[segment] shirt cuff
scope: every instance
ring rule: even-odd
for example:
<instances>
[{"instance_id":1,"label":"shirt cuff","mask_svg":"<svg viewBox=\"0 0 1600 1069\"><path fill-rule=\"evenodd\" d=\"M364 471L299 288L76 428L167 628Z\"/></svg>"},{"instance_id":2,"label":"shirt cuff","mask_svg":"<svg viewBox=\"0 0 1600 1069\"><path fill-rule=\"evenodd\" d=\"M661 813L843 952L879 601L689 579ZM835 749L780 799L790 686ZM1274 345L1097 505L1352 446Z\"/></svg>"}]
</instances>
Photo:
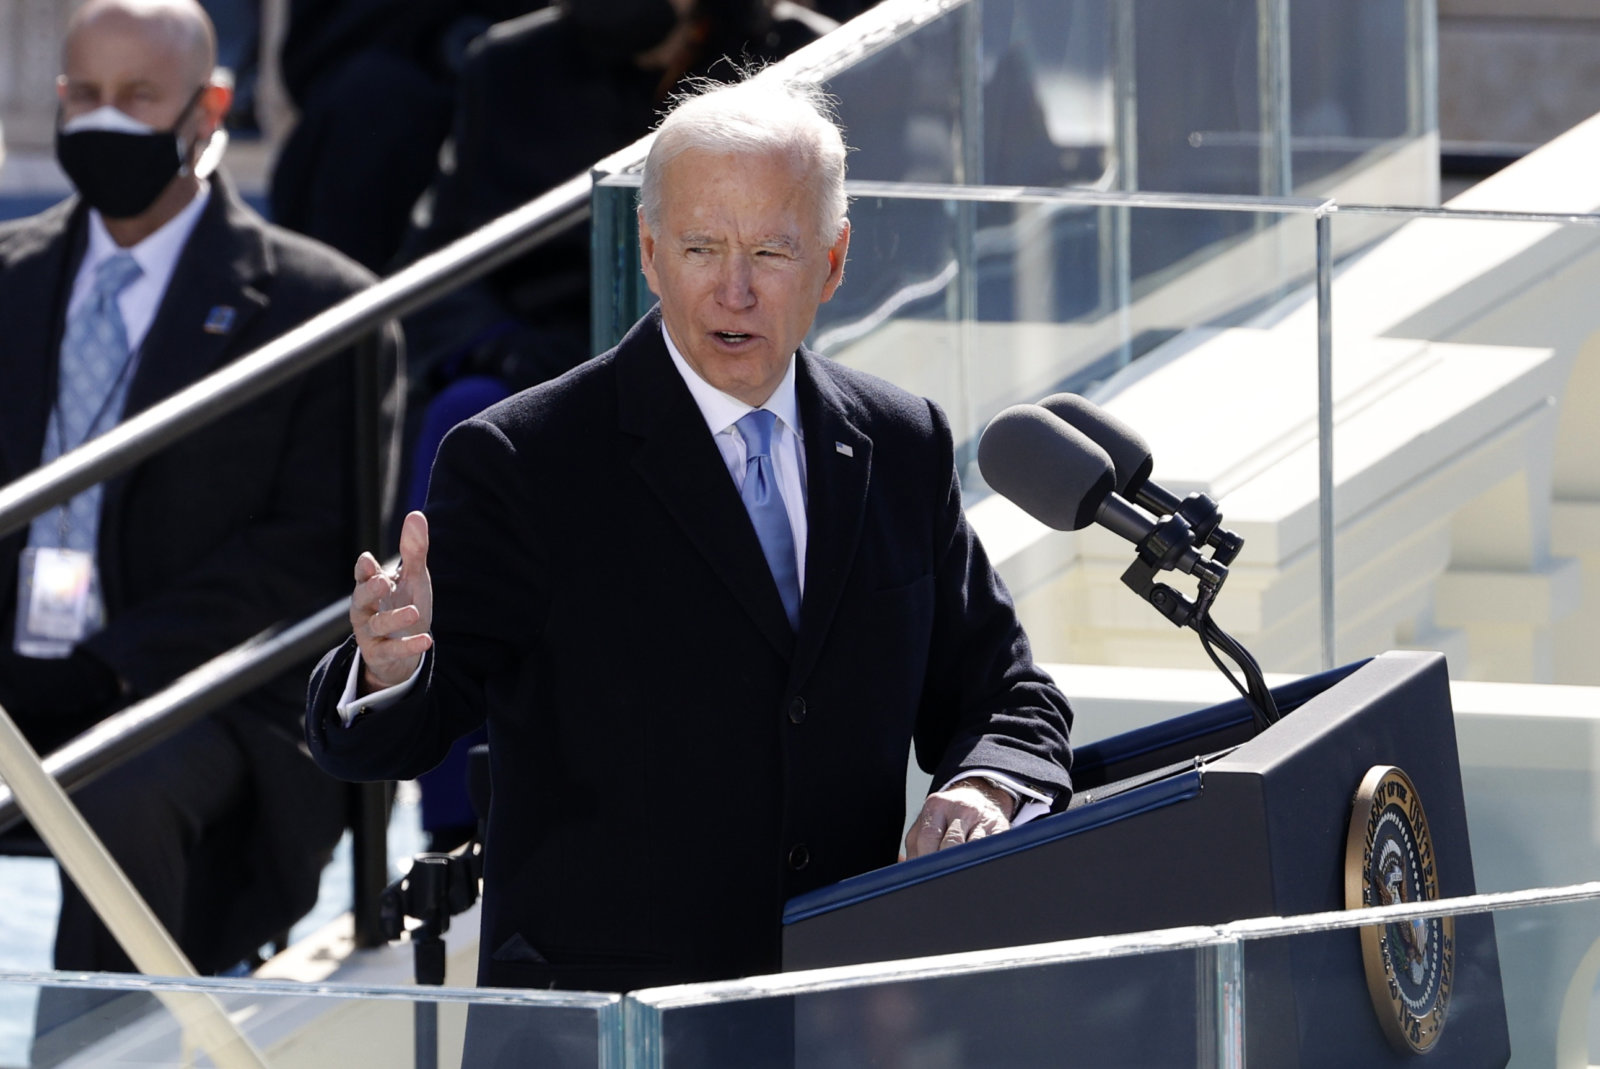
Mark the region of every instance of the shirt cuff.
<instances>
[{"instance_id":1,"label":"shirt cuff","mask_svg":"<svg viewBox=\"0 0 1600 1069\"><path fill-rule=\"evenodd\" d=\"M1002 772L988 769L972 769L956 775L940 789L947 789L966 779L982 778L1014 797L1020 805L1010 821L1010 825L1015 827L1047 814L1053 802L1053 797Z\"/></svg>"},{"instance_id":2,"label":"shirt cuff","mask_svg":"<svg viewBox=\"0 0 1600 1069\"><path fill-rule=\"evenodd\" d=\"M407 695L420 676L426 657L422 659L409 678L398 684L363 696L358 694L359 681L364 665L359 650L352 661L345 688L336 706L336 710L343 724L347 727L359 716L366 712L380 710L394 704Z\"/></svg>"}]
</instances>

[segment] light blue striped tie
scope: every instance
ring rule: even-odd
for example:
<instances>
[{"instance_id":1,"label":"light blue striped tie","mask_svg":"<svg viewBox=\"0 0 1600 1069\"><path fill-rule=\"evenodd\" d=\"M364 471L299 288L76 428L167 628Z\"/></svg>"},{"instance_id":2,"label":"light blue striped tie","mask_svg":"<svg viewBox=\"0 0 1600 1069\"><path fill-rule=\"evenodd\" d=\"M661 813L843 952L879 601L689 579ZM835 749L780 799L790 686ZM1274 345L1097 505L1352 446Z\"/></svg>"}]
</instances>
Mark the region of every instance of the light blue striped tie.
<instances>
[{"instance_id":1,"label":"light blue striped tie","mask_svg":"<svg viewBox=\"0 0 1600 1069\"><path fill-rule=\"evenodd\" d=\"M798 629L801 598L794 538L771 458L771 444L776 415L768 410L756 409L738 420L734 427L745 442L747 453L746 471L740 495L750 516L792 628Z\"/></svg>"},{"instance_id":2,"label":"light blue striped tie","mask_svg":"<svg viewBox=\"0 0 1600 1069\"><path fill-rule=\"evenodd\" d=\"M61 347L57 402L51 411L40 462L48 463L117 423L128 391L131 353L126 329L118 304L117 296L143 272L130 253L122 250L98 265L91 293L67 324ZM95 553L103 488L98 484L70 499L64 517L60 507L35 518L30 529L30 546L59 547Z\"/></svg>"}]
</instances>

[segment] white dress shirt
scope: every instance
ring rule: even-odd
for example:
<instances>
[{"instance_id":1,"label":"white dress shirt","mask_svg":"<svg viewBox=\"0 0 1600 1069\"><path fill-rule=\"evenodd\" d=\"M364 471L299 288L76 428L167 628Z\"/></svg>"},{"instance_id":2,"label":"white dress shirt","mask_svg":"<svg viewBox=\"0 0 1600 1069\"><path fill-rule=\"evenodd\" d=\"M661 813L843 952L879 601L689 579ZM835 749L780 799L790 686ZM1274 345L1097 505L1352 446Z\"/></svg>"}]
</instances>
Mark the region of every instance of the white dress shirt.
<instances>
[{"instance_id":1,"label":"white dress shirt","mask_svg":"<svg viewBox=\"0 0 1600 1069\"><path fill-rule=\"evenodd\" d=\"M773 393L760 407L777 416L770 452L793 536L800 590L804 594L807 533L804 433L799 421L795 386L796 362L792 355L785 375ZM747 470L747 446L734 424L756 408L706 383L688 364L662 325L662 335L671 359L700 410L736 486L741 491Z\"/></svg>"},{"instance_id":2,"label":"white dress shirt","mask_svg":"<svg viewBox=\"0 0 1600 1069\"><path fill-rule=\"evenodd\" d=\"M200 190L175 216L137 244L122 250L112 238L99 211L90 209L88 239L85 254L76 274L67 310L68 321L91 296L96 271L103 262L121 251L128 251L142 272L118 294L118 308L122 318L131 352L138 355L170 282L180 256L210 197L210 184L202 180Z\"/></svg>"}]
</instances>

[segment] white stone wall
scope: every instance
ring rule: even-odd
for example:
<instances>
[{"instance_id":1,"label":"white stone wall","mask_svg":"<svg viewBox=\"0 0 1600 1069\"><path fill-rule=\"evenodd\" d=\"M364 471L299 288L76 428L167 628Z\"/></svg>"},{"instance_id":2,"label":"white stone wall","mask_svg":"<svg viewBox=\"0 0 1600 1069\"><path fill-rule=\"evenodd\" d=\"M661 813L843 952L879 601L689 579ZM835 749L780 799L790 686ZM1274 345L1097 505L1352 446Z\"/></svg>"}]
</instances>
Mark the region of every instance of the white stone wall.
<instances>
[{"instance_id":1,"label":"white stone wall","mask_svg":"<svg viewBox=\"0 0 1600 1069\"><path fill-rule=\"evenodd\" d=\"M54 79L59 70L59 41L72 6L71 0L0 0L0 121L3 125L6 143L12 153L47 150L51 142L55 109Z\"/></svg>"}]
</instances>

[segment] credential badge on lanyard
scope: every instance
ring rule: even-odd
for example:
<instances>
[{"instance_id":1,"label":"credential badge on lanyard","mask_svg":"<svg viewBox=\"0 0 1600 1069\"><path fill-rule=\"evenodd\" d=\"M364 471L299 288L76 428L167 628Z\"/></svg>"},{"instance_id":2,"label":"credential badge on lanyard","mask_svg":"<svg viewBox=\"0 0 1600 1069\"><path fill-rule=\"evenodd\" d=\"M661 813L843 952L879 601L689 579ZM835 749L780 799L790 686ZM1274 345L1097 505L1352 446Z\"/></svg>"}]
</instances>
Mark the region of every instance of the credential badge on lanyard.
<instances>
[{"instance_id":1,"label":"credential badge on lanyard","mask_svg":"<svg viewBox=\"0 0 1600 1069\"><path fill-rule=\"evenodd\" d=\"M15 650L20 654L33 657L66 657L89 630L91 583L94 569L91 555L85 551L51 547L29 547L23 550L20 558Z\"/></svg>"}]
</instances>

